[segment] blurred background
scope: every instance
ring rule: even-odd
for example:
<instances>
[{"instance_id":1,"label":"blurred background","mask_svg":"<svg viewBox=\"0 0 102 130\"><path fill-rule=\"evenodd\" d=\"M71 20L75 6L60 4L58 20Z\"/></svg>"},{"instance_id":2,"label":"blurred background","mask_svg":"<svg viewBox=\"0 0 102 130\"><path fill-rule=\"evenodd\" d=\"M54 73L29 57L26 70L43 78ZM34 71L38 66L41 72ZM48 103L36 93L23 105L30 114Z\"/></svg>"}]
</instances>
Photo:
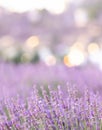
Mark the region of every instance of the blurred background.
<instances>
[{"instance_id":1,"label":"blurred background","mask_svg":"<svg viewBox=\"0 0 102 130\"><path fill-rule=\"evenodd\" d=\"M101 70L102 68L102 12L102 0L92 0L94 1L85 0L42 0L0 0L0 62L12 62L17 64L22 63L30 63L28 62L37 63L42 62L49 66L52 66L58 64L64 64L69 67L78 66L83 66L93 64L97 65Z\"/></svg>"}]
</instances>

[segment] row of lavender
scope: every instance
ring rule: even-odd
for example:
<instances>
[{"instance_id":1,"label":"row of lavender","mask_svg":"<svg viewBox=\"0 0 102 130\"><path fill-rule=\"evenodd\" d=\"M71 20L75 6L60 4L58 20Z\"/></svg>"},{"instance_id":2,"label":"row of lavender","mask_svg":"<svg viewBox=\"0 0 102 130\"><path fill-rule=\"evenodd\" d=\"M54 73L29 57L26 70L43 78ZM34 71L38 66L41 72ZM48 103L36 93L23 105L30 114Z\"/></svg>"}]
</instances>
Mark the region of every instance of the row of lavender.
<instances>
[{"instance_id":1,"label":"row of lavender","mask_svg":"<svg viewBox=\"0 0 102 130\"><path fill-rule=\"evenodd\" d=\"M40 96L36 88L34 86L34 89L29 98L27 98L26 102L19 97L17 97L17 99L4 100L6 101L1 102L0 113L0 130L102 130L102 97L100 97L98 93L94 94L95 93L90 92L86 89L82 97L79 92L75 87L66 86L66 91L67 89L66 96L65 95L60 86L58 86L57 90L53 90L52 87L49 87L49 94L43 87L41 88L42 92L42 96Z\"/></svg>"},{"instance_id":2,"label":"row of lavender","mask_svg":"<svg viewBox=\"0 0 102 130\"><path fill-rule=\"evenodd\" d=\"M66 66L61 65L49 67L43 64L36 65L28 64L17 65L11 64L6 64L2 63L4 64L0 64L0 92L1 90L0 97L0 130L102 130L102 97L100 93L102 93L102 82L101 78L102 76L102 72L96 68L92 66L88 67L67 68ZM57 84L61 84L60 86ZM36 84L36 86L33 85Z\"/></svg>"},{"instance_id":3,"label":"row of lavender","mask_svg":"<svg viewBox=\"0 0 102 130\"><path fill-rule=\"evenodd\" d=\"M46 86L50 84L51 85L55 86L59 84L62 85L66 84L68 82L74 84L76 84L79 88L89 87L89 89L91 89L95 91L98 90L101 92L102 88L102 82L101 78L102 76L102 72L98 69L93 66L88 67L76 68L69 68L63 65L58 65L49 67L43 64L35 64L37 65L29 64L16 65L12 64L6 64L2 63L1 65L0 63L0 89L1 93L0 94L0 99L3 97L13 96L17 94L18 93L23 95L27 94L34 84L38 85L38 86L42 85Z\"/></svg>"}]
</instances>

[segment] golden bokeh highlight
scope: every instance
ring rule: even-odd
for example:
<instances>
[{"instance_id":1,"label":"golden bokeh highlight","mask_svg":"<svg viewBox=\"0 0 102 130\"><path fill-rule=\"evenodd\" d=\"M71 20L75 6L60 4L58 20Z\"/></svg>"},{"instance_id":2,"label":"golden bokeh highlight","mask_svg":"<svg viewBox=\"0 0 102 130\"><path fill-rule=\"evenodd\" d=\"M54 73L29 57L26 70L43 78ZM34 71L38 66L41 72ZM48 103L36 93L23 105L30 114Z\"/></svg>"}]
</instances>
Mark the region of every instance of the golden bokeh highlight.
<instances>
[{"instance_id":1,"label":"golden bokeh highlight","mask_svg":"<svg viewBox=\"0 0 102 130\"><path fill-rule=\"evenodd\" d=\"M84 55L82 51L76 49L72 49L69 54L69 58L72 65L75 66L81 65L84 61L85 60Z\"/></svg>"},{"instance_id":2,"label":"golden bokeh highlight","mask_svg":"<svg viewBox=\"0 0 102 130\"><path fill-rule=\"evenodd\" d=\"M28 38L26 42L26 47L29 49L33 49L39 45L39 38L36 36L32 36Z\"/></svg>"},{"instance_id":3,"label":"golden bokeh highlight","mask_svg":"<svg viewBox=\"0 0 102 130\"><path fill-rule=\"evenodd\" d=\"M64 57L63 61L66 66L70 67L74 66L70 63L70 60L68 56L67 55L65 56Z\"/></svg>"},{"instance_id":4,"label":"golden bokeh highlight","mask_svg":"<svg viewBox=\"0 0 102 130\"><path fill-rule=\"evenodd\" d=\"M88 53L90 54L98 52L100 48L99 47L97 43L92 43L88 45Z\"/></svg>"},{"instance_id":5,"label":"golden bokeh highlight","mask_svg":"<svg viewBox=\"0 0 102 130\"><path fill-rule=\"evenodd\" d=\"M65 56L64 57L63 61L65 62L63 63L69 67L76 66L83 64L85 62L85 58L84 51L81 50L81 49L74 45L74 46L71 47L69 53Z\"/></svg>"}]
</instances>

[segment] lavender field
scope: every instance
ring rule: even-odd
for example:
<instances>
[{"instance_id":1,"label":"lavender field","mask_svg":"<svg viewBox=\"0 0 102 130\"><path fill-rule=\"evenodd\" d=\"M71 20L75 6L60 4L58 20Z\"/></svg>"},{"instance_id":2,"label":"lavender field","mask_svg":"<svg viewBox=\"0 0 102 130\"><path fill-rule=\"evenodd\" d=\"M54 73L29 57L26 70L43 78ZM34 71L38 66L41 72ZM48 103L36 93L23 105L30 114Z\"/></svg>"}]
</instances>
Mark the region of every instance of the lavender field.
<instances>
[{"instance_id":1,"label":"lavender field","mask_svg":"<svg viewBox=\"0 0 102 130\"><path fill-rule=\"evenodd\" d=\"M72 87L66 86L67 94L65 98L64 93L63 93L60 86L59 85L56 91L52 90L53 89L49 87L49 94L47 94L47 92L42 86L42 97L38 95L38 91L35 87L29 98L25 99L27 100L25 101L19 97L19 96L15 99L6 100L0 103L2 104L0 113L1 115L0 129L2 130L6 129L9 130L13 129L20 130L28 130L26 129L33 130L80 130L92 130L96 129L97 130L101 130L102 128L102 111L101 98L98 93L95 94L86 90L85 89L84 94L82 97L79 92L76 88Z\"/></svg>"},{"instance_id":2,"label":"lavender field","mask_svg":"<svg viewBox=\"0 0 102 130\"><path fill-rule=\"evenodd\" d=\"M50 85L55 88L59 85L61 85L62 89L66 89L66 84L68 83L72 85L72 86L76 86L79 90L84 91L85 88L89 88L87 89L97 92L95 91L99 91L101 95L102 89L102 82L101 77L102 79L102 73L97 67L93 66L75 67L69 68L62 64L51 66L50 67L42 63L36 64L23 64L17 65L10 63L1 63L0 66L0 88L1 92L0 95L0 99L8 97L16 96L18 94L22 95L20 96L28 95L30 90L31 90L34 85L37 85L39 89L42 86L48 87Z\"/></svg>"},{"instance_id":3,"label":"lavender field","mask_svg":"<svg viewBox=\"0 0 102 130\"><path fill-rule=\"evenodd\" d=\"M54 66L48 67L47 65L40 63L35 65L33 64L21 64L17 65L10 63L1 63L0 68L0 91L1 89L0 98L0 130L101 130L102 128L102 95L101 97L102 91L102 83L101 76L102 78L102 73L99 69L94 66L89 66L77 67L69 68L62 64Z\"/></svg>"},{"instance_id":4,"label":"lavender field","mask_svg":"<svg viewBox=\"0 0 102 130\"><path fill-rule=\"evenodd\" d=\"M102 0L91 0L93 1L85 0L17 0L0 0L0 130L102 130L102 59Z\"/></svg>"}]
</instances>

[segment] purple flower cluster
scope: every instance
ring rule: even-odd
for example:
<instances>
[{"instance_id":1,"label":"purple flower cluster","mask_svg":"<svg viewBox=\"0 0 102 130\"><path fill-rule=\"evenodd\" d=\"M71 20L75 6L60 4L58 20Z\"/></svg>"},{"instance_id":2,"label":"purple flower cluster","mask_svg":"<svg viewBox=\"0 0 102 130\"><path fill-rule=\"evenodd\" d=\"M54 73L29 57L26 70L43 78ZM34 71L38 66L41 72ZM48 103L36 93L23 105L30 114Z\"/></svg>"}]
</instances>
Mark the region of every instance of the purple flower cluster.
<instances>
[{"instance_id":1,"label":"purple flower cluster","mask_svg":"<svg viewBox=\"0 0 102 130\"><path fill-rule=\"evenodd\" d=\"M79 90L72 85L73 86L71 86L67 84L66 87L66 92L62 91L62 87L58 86L57 89L55 89L49 86L47 90L42 87L41 88L41 94L35 86L29 97L25 99L22 99L18 96L15 98L3 101L3 103L1 100L0 111L0 130L101 130L102 128L102 99L98 93L93 93L92 91L88 91L88 89L85 90L83 94L81 94Z\"/></svg>"}]
</instances>

